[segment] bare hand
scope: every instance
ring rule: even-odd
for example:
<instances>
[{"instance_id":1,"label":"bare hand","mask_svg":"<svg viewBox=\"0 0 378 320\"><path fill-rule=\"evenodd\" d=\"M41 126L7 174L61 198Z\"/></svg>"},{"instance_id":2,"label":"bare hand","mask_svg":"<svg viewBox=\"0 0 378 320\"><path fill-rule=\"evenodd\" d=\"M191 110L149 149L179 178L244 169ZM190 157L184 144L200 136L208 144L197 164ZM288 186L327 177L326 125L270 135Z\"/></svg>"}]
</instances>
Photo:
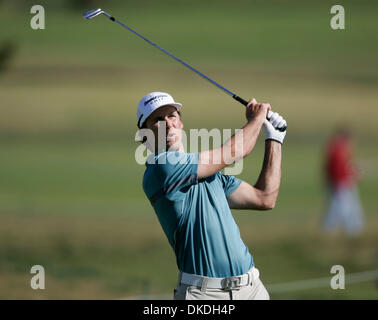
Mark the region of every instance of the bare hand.
<instances>
[{"instance_id":1,"label":"bare hand","mask_svg":"<svg viewBox=\"0 0 378 320\"><path fill-rule=\"evenodd\" d=\"M255 99L251 99L253 100L250 100L246 108L246 117L248 122L249 122L253 119L260 119L263 123L266 118L268 113L271 109L271 108L270 104L266 103L258 103Z\"/></svg>"}]
</instances>

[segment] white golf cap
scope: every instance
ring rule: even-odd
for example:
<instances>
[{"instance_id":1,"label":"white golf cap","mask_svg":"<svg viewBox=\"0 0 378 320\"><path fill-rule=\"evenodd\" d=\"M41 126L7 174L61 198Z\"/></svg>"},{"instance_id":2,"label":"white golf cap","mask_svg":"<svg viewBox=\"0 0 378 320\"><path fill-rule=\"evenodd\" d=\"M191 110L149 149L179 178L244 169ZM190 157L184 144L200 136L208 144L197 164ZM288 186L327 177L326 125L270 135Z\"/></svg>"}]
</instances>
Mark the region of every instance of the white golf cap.
<instances>
[{"instance_id":1,"label":"white golf cap","mask_svg":"<svg viewBox=\"0 0 378 320\"><path fill-rule=\"evenodd\" d=\"M170 94L163 92L153 92L146 95L139 103L137 113L137 121L138 121L137 125L140 129L143 124L150 114L160 107L168 105L174 106L179 111L182 106L182 104L175 102L173 98Z\"/></svg>"}]
</instances>

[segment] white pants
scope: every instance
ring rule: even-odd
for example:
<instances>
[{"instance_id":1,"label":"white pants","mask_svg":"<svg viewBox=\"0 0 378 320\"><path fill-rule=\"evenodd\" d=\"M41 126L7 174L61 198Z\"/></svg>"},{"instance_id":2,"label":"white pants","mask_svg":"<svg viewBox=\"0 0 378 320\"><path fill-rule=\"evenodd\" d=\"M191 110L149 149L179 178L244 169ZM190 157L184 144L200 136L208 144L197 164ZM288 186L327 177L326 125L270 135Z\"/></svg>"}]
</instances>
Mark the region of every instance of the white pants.
<instances>
[{"instance_id":1,"label":"white pants","mask_svg":"<svg viewBox=\"0 0 378 320\"><path fill-rule=\"evenodd\" d=\"M253 276L249 284L236 289L232 289L228 290L208 288L204 290L200 287L179 283L178 284L175 290L174 296L174 300L269 300L270 298L268 293L266 289L261 281L259 277L259 273L258 269L254 268Z\"/></svg>"},{"instance_id":2,"label":"white pants","mask_svg":"<svg viewBox=\"0 0 378 320\"><path fill-rule=\"evenodd\" d=\"M347 233L351 235L356 235L362 231L364 225L362 207L360 203L358 192L356 187L340 187L336 189L331 191L331 195L329 204L329 208L325 218L323 222L323 226L325 230L330 230L338 228L344 228Z\"/></svg>"}]
</instances>

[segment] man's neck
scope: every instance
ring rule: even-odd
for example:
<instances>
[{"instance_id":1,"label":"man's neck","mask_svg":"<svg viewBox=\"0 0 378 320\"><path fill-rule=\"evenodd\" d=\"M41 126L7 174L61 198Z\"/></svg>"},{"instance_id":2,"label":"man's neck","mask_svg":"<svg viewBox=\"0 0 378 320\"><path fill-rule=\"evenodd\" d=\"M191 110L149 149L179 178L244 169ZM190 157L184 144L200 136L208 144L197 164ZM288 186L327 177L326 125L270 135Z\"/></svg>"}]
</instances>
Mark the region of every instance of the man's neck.
<instances>
[{"instance_id":1,"label":"man's neck","mask_svg":"<svg viewBox=\"0 0 378 320\"><path fill-rule=\"evenodd\" d=\"M158 153L169 152L174 152L185 153L185 150L183 144L181 143L178 147L174 147L174 146L168 149L164 148L164 149L159 150L156 152L154 153L160 154Z\"/></svg>"}]
</instances>

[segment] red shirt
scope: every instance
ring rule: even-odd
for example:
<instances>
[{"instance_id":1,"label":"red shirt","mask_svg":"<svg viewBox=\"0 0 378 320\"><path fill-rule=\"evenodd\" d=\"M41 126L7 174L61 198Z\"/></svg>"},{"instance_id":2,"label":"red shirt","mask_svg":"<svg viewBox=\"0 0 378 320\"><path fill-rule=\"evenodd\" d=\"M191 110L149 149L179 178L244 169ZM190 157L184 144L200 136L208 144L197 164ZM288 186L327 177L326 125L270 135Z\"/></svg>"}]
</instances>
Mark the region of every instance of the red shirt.
<instances>
[{"instance_id":1,"label":"red shirt","mask_svg":"<svg viewBox=\"0 0 378 320\"><path fill-rule=\"evenodd\" d=\"M351 147L348 140L344 137L338 136L331 140L327 148L326 159L326 172L328 181L334 186L346 185L350 186L354 183L353 179L354 171L353 167L351 163Z\"/></svg>"}]
</instances>

